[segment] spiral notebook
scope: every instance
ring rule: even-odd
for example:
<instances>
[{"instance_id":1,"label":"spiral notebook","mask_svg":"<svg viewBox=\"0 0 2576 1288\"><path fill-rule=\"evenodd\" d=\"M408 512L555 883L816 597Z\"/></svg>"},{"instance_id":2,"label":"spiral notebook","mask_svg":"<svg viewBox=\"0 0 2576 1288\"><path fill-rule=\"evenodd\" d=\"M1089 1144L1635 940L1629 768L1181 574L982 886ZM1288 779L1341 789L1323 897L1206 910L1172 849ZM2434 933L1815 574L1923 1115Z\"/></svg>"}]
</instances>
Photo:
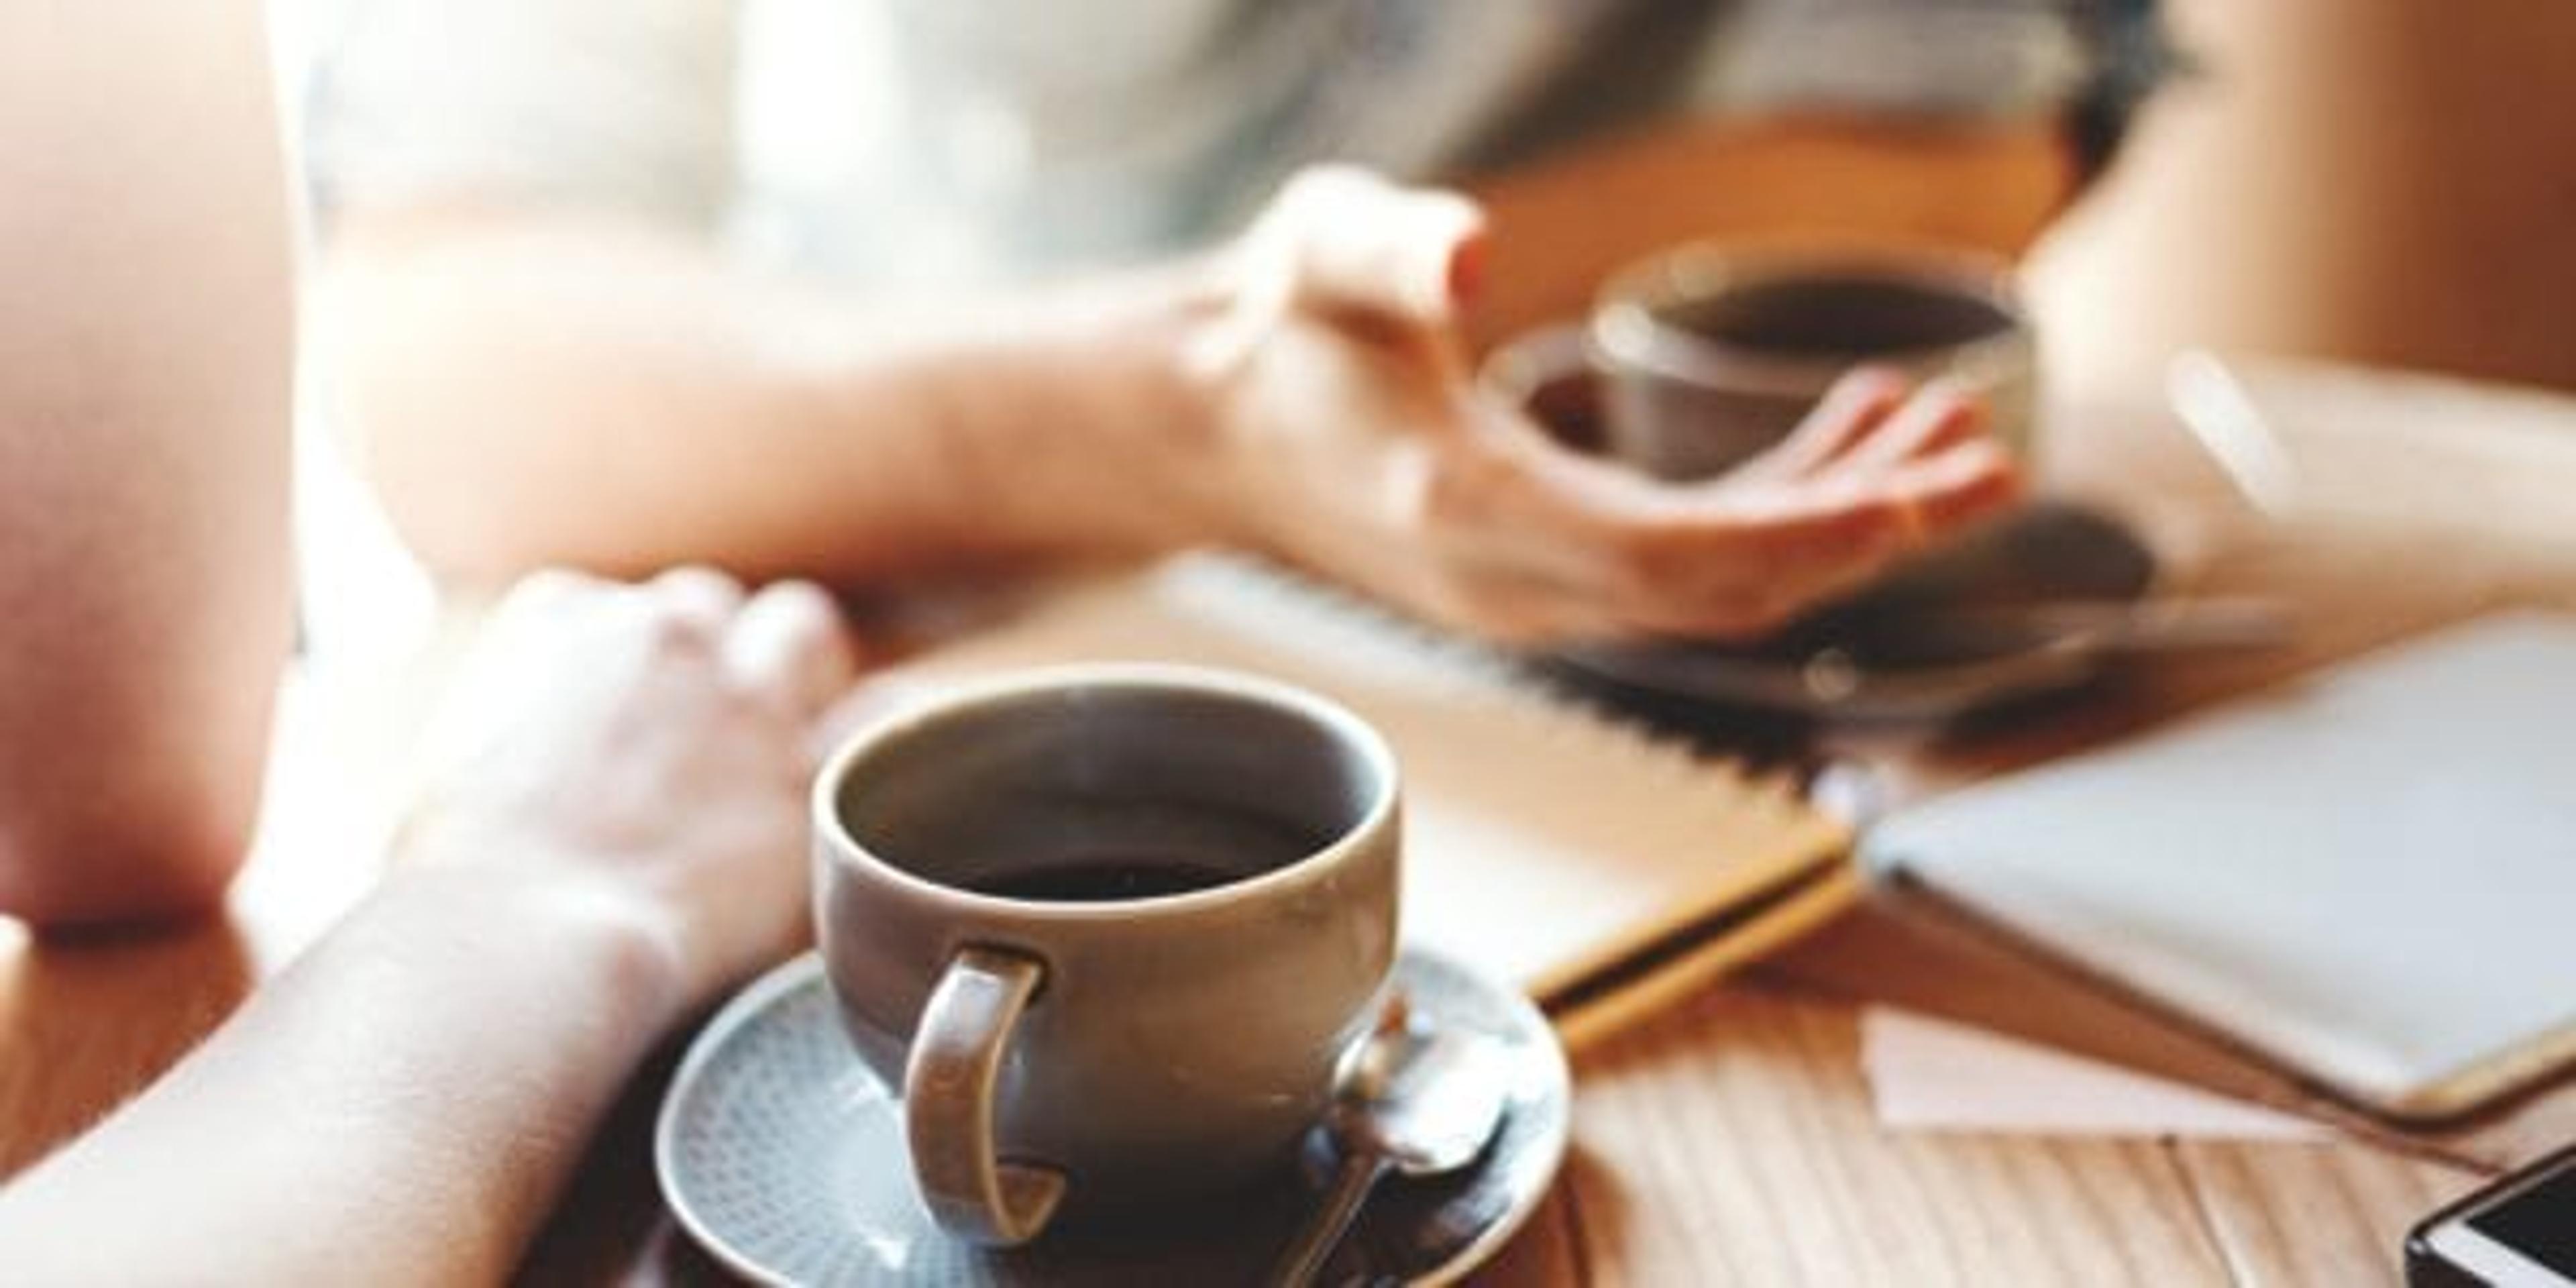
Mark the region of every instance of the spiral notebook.
<instances>
[{"instance_id":1,"label":"spiral notebook","mask_svg":"<svg viewBox=\"0 0 2576 1288\"><path fill-rule=\"evenodd\" d=\"M1156 661L1223 667L1265 675L1331 696L1372 722L1397 750L1406 786L1404 934L1521 984L1550 1013L1571 1045L1604 1033L1827 920L1855 897L1845 830L1801 801L1792 785L1692 751L1557 694L1505 656L1419 629L1371 606L1260 563L1202 553L1044 597L1020 614L893 671L893 682L953 680L1018 667L1081 661Z\"/></svg>"}]
</instances>

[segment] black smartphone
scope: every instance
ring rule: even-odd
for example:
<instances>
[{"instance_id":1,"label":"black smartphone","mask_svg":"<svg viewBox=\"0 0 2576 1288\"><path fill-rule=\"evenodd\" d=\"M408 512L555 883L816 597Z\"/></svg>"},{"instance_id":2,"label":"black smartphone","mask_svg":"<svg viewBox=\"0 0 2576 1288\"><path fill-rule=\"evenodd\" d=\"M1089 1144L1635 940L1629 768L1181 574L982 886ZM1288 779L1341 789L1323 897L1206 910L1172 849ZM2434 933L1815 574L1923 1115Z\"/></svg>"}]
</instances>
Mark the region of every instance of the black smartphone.
<instances>
[{"instance_id":1,"label":"black smartphone","mask_svg":"<svg viewBox=\"0 0 2576 1288\"><path fill-rule=\"evenodd\" d=\"M2502 1288L2576 1288L2576 1147L2569 1147L2509 1175L2436 1212L2410 1231L2404 1249L2409 1288L2459 1288L2489 1284Z\"/></svg>"}]
</instances>

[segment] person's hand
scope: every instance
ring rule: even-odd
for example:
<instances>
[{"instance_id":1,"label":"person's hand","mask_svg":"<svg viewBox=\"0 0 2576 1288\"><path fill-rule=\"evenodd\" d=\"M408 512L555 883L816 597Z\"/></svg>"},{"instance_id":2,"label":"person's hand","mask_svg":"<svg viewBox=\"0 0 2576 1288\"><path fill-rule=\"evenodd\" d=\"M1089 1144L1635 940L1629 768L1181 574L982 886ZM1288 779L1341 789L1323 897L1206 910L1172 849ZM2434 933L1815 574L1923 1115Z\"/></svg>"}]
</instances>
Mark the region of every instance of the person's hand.
<instances>
[{"instance_id":1,"label":"person's hand","mask_svg":"<svg viewBox=\"0 0 2576 1288\"><path fill-rule=\"evenodd\" d=\"M1709 482L1676 486L1568 449L1475 389L1452 320L1480 262L1482 216L1454 194L1397 188L1363 172L1335 167L1301 174L1224 260L1230 304L1194 338L1189 366L1220 403L1219 474L1238 539L1306 564L1443 624L1515 642L1654 634L1712 637L1754 636L1868 580L1894 561L1998 512L2017 498L2018 476L2007 454L1984 433L1981 401L1938 382L1915 391L1884 371L1854 372L1791 437L1765 456Z\"/></svg>"},{"instance_id":2,"label":"person's hand","mask_svg":"<svg viewBox=\"0 0 2576 1288\"><path fill-rule=\"evenodd\" d=\"M537 573L501 603L466 657L423 753L429 782L401 843L406 863L497 866L617 903L644 918L672 950L685 1002L698 1002L791 949L807 927L807 802L816 718L852 681L855 654L833 603L809 583L779 583L748 597L732 579L705 569L682 569L640 586L613 585L566 573Z\"/></svg>"}]
</instances>

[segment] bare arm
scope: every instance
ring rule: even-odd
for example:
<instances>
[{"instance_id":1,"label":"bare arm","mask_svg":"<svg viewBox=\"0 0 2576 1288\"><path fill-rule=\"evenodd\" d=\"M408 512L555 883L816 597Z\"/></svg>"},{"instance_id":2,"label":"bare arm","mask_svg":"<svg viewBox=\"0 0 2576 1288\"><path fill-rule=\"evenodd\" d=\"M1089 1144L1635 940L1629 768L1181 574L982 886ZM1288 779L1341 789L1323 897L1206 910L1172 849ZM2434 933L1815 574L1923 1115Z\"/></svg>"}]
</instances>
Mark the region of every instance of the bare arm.
<instances>
[{"instance_id":1,"label":"bare arm","mask_svg":"<svg viewBox=\"0 0 2576 1288\"><path fill-rule=\"evenodd\" d=\"M703 247L644 221L594 212L356 210L341 219L324 263L324 319L345 430L408 540L443 575L487 583L550 562L631 574L695 558L753 577L792 573L867 582L998 560L1156 548L1213 537L1215 523L1189 485L1208 426L1204 406L1181 388L1176 339L1214 299L1193 267L982 303L868 308L797 283L732 269Z\"/></svg>"},{"instance_id":2,"label":"bare arm","mask_svg":"<svg viewBox=\"0 0 2576 1288\"><path fill-rule=\"evenodd\" d=\"M827 602L809 586L775 586L747 604L728 582L694 571L646 587L609 589L554 579L530 586L502 610L454 694L464 723L447 728L430 802L407 830L401 869L168 1076L89 1135L0 1191L0 1259L13 1283L503 1283L631 1068L670 1025L793 944L804 920L806 738L816 711L849 680L849 656Z\"/></svg>"},{"instance_id":3,"label":"bare arm","mask_svg":"<svg viewBox=\"0 0 2576 1288\"><path fill-rule=\"evenodd\" d=\"M1456 319L1482 247L1482 215L1461 199L1328 168L1293 182L1248 234L1216 256L1151 275L932 311L885 307L746 276L675 240L593 214L351 211L329 269L343 420L409 538L451 577L490 579L548 560L624 572L695 558L753 576L791 571L849 582L980 560L1230 542L1285 556L1457 627L1505 637L1755 632L2009 502L2015 476L1958 392L1934 390L1906 405L1902 386L1824 404L1817 432L1785 461L1706 484L1667 486L1564 450L1472 387Z\"/></svg>"},{"instance_id":4,"label":"bare arm","mask_svg":"<svg viewBox=\"0 0 2576 1288\"><path fill-rule=\"evenodd\" d=\"M341 220L322 273L346 421L410 541L445 574L483 580L553 560L631 572L694 556L750 571L798 571L860 581L970 560L1244 539L1191 494L1208 473L1206 392L1177 380L1171 350L1218 306L1225 287L1205 266L935 308L900 301L865 307L809 286L733 272L693 240L602 212L359 207ZM2063 144L2044 127L1908 131L1843 123L1681 123L1496 179L1479 190L1497 234L1476 300L1460 320L1478 345L1580 310L1604 273L1647 252L1689 237L1833 228L2018 251L2074 191Z\"/></svg>"},{"instance_id":5,"label":"bare arm","mask_svg":"<svg viewBox=\"0 0 2576 1288\"><path fill-rule=\"evenodd\" d=\"M0 6L0 484L0 912L57 924L186 912L210 903L239 862L256 806L271 698L291 626L286 522L292 316L287 204L258 3L236 0L174 6L107 0L101 3Z\"/></svg>"},{"instance_id":6,"label":"bare arm","mask_svg":"<svg viewBox=\"0 0 2576 1288\"><path fill-rule=\"evenodd\" d=\"M670 970L645 921L577 885L417 870L398 874L141 1099L0 1194L0 1244L16 1278L32 1283L503 1283L625 1073L680 1012ZM150 1220L149 1238L133 1237L137 1218Z\"/></svg>"}]
</instances>

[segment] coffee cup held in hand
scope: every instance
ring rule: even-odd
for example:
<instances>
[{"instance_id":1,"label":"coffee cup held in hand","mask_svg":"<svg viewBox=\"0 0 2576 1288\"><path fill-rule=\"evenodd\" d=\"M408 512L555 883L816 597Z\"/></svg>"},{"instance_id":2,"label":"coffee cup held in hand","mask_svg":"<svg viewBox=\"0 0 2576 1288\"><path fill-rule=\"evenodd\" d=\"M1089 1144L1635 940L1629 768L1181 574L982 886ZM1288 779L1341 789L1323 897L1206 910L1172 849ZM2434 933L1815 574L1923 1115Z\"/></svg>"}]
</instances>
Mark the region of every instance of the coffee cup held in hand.
<instances>
[{"instance_id":1,"label":"coffee cup held in hand","mask_svg":"<svg viewBox=\"0 0 2576 1288\"><path fill-rule=\"evenodd\" d=\"M1355 716L1311 694L1249 677L1179 667L1087 666L1040 671L909 706L860 731L826 764L815 789L818 936L845 1028L865 1062L902 1093L915 1178L926 1206L945 1230L983 1243L1018 1244L1063 1221L1212 1195L1282 1164L1327 1105L1336 1056L1365 1028L1395 956L1398 861L1396 767L1384 741Z\"/></svg>"},{"instance_id":2,"label":"coffee cup held in hand","mask_svg":"<svg viewBox=\"0 0 2576 1288\"><path fill-rule=\"evenodd\" d=\"M1599 385L1601 450L1658 477L1684 482L1718 475L1784 440L1842 376L1861 364L1887 367L1919 380L1939 376L1959 381L1986 398L1992 435L2018 454L2030 450L2035 396L2035 347L2003 263L1963 252L1871 247L1736 249L1700 244L1656 256L1612 277L1583 325L1539 332L1499 349L1486 366L1486 384L1508 399L1527 405L1548 385L1586 374Z\"/></svg>"}]
</instances>

